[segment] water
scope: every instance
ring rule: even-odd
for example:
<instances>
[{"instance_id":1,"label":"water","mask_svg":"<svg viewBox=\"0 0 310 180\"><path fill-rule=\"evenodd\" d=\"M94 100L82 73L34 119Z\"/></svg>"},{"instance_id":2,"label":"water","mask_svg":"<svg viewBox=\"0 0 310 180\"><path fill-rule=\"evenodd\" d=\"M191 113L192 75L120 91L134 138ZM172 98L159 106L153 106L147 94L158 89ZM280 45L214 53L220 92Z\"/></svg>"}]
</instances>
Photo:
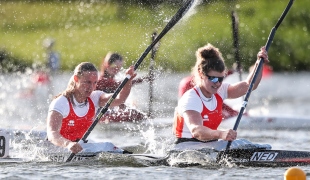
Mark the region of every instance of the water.
<instances>
[{"instance_id":1,"label":"water","mask_svg":"<svg viewBox=\"0 0 310 180\"><path fill-rule=\"evenodd\" d=\"M125 163L114 162L110 159L111 163L101 159L97 161L78 163L30 162L26 163L4 163L0 164L2 171L0 178L11 179L62 179L66 178L85 179L97 179L101 178L108 179L194 179L216 179L282 179L287 167L268 168L250 167L215 167L209 166L181 168L177 167L155 166L146 167ZM157 77L154 89L155 93L154 112L156 118L147 120L143 122L98 124L89 138L95 141L111 141L116 145L140 153L150 153L163 155L173 140L171 129L173 110L177 103L177 93L178 81L187 74L175 74L163 73ZM45 130L47 109L51 99L47 95L48 88L45 84L35 88L32 95L26 96L27 89L29 90L32 75L8 74L10 75L0 75L0 122L1 128L32 130ZM310 84L308 71L299 73L276 73L271 77L263 79L258 89L251 94L247 110L251 114L269 115L291 117L310 117L309 104L310 96L309 92ZM293 130L289 128L278 130L268 129L264 130L242 129L238 133L239 138L245 138L256 143L267 143L272 145L273 149L277 149L305 151L310 151L310 136L307 129ZM141 84L134 87L127 103L134 106L147 113L148 105L148 84ZM54 77L52 84L52 91L56 94L64 89L70 76L67 72ZM241 99L226 102L237 108L241 106ZM233 82L238 80L238 75L233 75L224 80ZM310 172L310 166L301 167L306 173ZM139 75L147 73L139 72Z\"/></svg>"}]
</instances>

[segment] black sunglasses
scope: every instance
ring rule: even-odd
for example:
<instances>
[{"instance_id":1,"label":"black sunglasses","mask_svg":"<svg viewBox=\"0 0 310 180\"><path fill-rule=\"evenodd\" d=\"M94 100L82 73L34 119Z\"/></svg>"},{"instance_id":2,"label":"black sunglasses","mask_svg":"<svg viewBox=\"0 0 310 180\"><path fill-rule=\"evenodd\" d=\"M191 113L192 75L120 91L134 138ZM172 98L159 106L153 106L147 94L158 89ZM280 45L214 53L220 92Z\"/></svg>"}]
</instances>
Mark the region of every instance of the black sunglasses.
<instances>
[{"instance_id":1,"label":"black sunglasses","mask_svg":"<svg viewBox=\"0 0 310 180\"><path fill-rule=\"evenodd\" d=\"M220 82L221 83L224 79L224 77L220 77L210 76L206 75L211 82L215 83Z\"/></svg>"}]
</instances>

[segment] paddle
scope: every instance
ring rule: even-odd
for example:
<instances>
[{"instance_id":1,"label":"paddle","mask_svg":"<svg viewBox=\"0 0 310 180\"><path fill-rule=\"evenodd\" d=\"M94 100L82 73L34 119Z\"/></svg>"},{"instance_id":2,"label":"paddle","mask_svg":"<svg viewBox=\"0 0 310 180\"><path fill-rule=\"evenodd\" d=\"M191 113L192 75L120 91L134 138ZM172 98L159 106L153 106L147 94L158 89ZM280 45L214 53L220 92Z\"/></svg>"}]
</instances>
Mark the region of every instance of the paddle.
<instances>
[{"instance_id":1,"label":"paddle","mask_svg":"<svg viewBox=\"0 0 310 180\"><path fill-rule=\"evenodd\" d=\"M239 20L236 12L234 11L232 11L232 22L233 38L234 52L235 60L237 64L237 70L239 74L239 80L242 81L241 67L241 63L239 53L239 49L238 32L238 28Z\"/></svg>"},{"instance_id":2,"label":"paddle","mask_svg":"<svg viewBox=\"0 0 310 180\"><path fill-rule=\"evenodd\" d=\"M194 0L187 0L172 18L165 27L162 31L147 48L135 64L134 66L134 70L136 70L142 62L147 55L161 38L182 18L187 12L193 4ZM82 142L86 141L87 138L96 125L99 121L102 116L106 113L109 107L113 101L131 77L130 76L126 76L126 77L118 87L112 96L104 107L100 108L99 112L91 125L85 133L79 142L79 143ZM75 153L71 153L66 162L70 162L73 158L75 155Z\"/></svg>"},{"instance_id":3,"label":"paddle","mask_svg":"<svg viewBox=\"0 0 310 180\"><path fill-rule=\"evenodd\" d=\"M154 116L152 112L153 110L153 91L154 73L154 62L156 53L159 47L159 42L152 48L151 55L149 70L149 79L150 77L149 86L149 99L148 112L147 116L150 118L154 118ZM151 38L152 42L154 41L157 35L156 31L152 34Z\"/></svg>"},{"instance_id":4,"label":"paddle","mask_svg":"<svg viewBox=\"0 0 310 180\"><path fill-rule=\"evenodd\" d=\"M242 116L248 102L248 100L252 91L253 87L254 84L258 75L258 74L262 69L263 64L264 60L261 58L260 57L259 64L255 70L253 78L251 80L250 85L248 89L244 100L241 108L234 126L233 129L234 130L236 131L240 122ZM266 45L265 44L267 53L271 44L277 29L280 25L293 4L294 0L290 0L284 11L276 24L272 29L268 38ZM226 151L230 148L232 141L227 142Z\"/></svg>"}]
</instances>

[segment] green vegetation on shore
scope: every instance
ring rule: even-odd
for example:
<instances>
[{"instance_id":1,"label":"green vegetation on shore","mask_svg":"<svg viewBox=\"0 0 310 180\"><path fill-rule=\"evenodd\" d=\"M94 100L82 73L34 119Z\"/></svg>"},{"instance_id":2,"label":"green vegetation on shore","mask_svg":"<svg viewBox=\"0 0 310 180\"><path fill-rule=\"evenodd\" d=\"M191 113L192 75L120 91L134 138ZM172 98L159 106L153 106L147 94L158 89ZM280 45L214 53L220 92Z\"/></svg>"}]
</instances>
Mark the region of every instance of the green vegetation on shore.
<instances>
[{"instance_id":1,"label":"green vegetation on shore","mask_svg":"<svg viewBox=\"0 0 310 180\"><path fill-rule=\"evenodd\" d=\"M180 6L176 5L162 4L154 6L146 6L134 4L130 5L123 5L115 1L90 1L95 3L79 1L42 1L28 2L16 1L0 1L0 50L7 52L12 59L21 59L25 64L38 63L45 63L43 43L44 38L51 37L56 40L55 48L61 55L61 66L63 70L71 70L78 62L89 61L99 66L106 53L110 51L117 51L126 58L126 66L134 64L150 43L152 34L156 29L159 33L165 26L167 22L176 12ZM263 0L243 1L218 1L204 2L195 8L195 12L189 17L184 19L162 38L156 60L156 66L170 71L190 71L190 67L194 65L195 59L195 50L208 42L220 48L229 67L234 62L231 11L235 9L239 17L239 37L241 61L245 69L255 62L257 53L260 47L266 43L269 33L289 1L273 1ZM274 40L269 50L270 63L276 71L293 71L310 70L310 58L308 54L310 47L309 29L310 5L307 1L296 1L276 33ZM148 68L149 57L141 64L141 68Z\"/></svg>"}]
</instances>

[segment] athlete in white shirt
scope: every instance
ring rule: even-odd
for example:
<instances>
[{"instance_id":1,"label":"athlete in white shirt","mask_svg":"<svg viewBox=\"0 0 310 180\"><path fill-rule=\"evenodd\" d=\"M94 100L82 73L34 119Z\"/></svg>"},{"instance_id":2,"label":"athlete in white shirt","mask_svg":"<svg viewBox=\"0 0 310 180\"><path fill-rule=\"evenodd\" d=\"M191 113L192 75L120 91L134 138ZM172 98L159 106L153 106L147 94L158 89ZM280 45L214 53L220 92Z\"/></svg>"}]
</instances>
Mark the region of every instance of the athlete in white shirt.
<instances>
[{"instance_id":1,"label":"athlete in white shirt","mask_svg":"<svg viewBox=\"0 0 310 180\"><path fill-rule=\"evenodd\" d=\"M222 106L224 99L228 98L229 99L238 98L246 94L250 84L251 80L254 75L253 69L249 74L246 80L232 84L222 83L225 76L226 69L223 57L219 49L208 43L206 46L199 48L196 52L196 63L193 69L194 81L196 85L195 87L189 90L180 98L177 109L177 113L175 113L173 129L177 139L176 144L187 141L203 141L201 142L220 139L227 141L231 141L235 140L237 136L237 132L231 129L227 130L218 130L217 128L222 120ZM258 59L254 65L258 67L259 59L263 58L265 63L269 62L267 52L263 46L257 54ZM262 72L259 73L253 86L253 90L257 88L262 76Z\"/></svg>"}]
</instances>

